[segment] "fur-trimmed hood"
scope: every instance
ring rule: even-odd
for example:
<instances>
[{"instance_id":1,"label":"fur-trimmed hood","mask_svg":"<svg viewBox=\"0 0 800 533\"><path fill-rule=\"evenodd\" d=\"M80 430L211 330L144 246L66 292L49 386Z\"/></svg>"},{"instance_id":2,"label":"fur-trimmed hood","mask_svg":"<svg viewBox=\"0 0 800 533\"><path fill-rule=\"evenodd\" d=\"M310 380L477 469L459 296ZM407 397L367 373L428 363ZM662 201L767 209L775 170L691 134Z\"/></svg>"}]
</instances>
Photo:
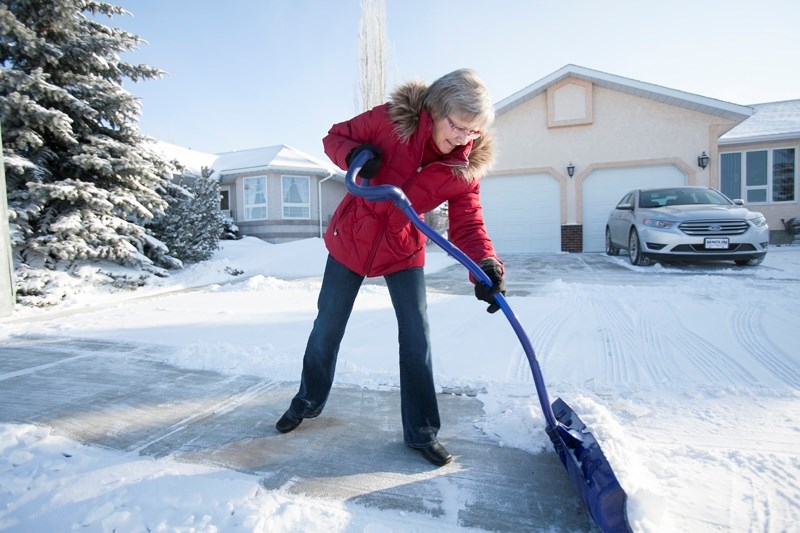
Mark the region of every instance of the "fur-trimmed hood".
<instances>
[{"instance_id":1,"label":"fur-trimmed hood","mask_svg":"<svg viewBox=\"0 0 800 533\"><path fill-rule=\"evenodd\" d=\"M410 81L396 88L389 98L389 106L388 115L394 127L394 131L403 142L407 142L418 128L428 86L420 81ZM481 136L472 141L471 150L464 151L469 161L467 167L454 167L453 171L468 180L478 179L489 172L494 162L495 154L493 135L492 129L487 127L486 131L481 131Z\"/></svg>"},{"instance_id":2,"label":"fur-trimmed hood","mask_svg":"<svg viewBox=\"0 0 800 533\"><path fill-rule=\"evenodd\" d=\"M485 229L480 202L480 178L486 173L493 157L491 132L482 133L480 137L456 148L440 159L421 166L434 125L431 114L423 107L427 86L411 82L397 89L389 101L332 126L323 140L325 152L342 170L350 167L349 156L359 145L370 144L381 153L380 165L371 179L374 186L393 186L402 189L418 214L429 212L444 202L448 203L449 237L456 246L477 263L496 254ZM347 194L334 212L325 235L325 243L331 257L352 271L368 277L382 276L408 269L425 266L425 235L410 222L403 209L397 209L393 202L372 201L357 195Z\"/></svg>"}]
</instances>

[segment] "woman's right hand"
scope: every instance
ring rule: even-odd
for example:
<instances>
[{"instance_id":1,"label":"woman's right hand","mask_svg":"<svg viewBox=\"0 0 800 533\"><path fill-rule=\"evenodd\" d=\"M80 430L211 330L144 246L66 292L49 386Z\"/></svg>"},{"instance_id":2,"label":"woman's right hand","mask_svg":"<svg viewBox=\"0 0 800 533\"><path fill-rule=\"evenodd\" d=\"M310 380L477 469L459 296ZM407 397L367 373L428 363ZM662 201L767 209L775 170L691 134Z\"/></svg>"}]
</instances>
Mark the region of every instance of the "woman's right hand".
<instances>
[{"instance_id":1,"label":"woman's right hand","mask_svg":"<svg viewBox=\"0 0 800 533\"><path fill-rule=\"evenodd\" d=\"M370 180L376 175L381 163L381 151L378 147L371 144L361 144L352 149L346 158L346 162L349 167L356 156L365 151L371 152L372 156L363 166L358 175L363 179Z\"/></svg>"}]
</instances>

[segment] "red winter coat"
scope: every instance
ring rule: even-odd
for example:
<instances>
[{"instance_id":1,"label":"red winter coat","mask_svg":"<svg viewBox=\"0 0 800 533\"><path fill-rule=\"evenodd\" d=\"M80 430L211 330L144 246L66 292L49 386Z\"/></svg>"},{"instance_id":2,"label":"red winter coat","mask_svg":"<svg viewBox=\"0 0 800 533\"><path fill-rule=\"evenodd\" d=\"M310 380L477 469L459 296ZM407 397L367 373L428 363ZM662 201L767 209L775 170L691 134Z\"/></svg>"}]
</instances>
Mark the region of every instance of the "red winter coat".
<instances>
[{"instance_id":1,"label":"red winter coat","mask_svg":"<svg viewBox=\"0 0 800 533\"><path fill-rule=\"evenodd\" d=\"M420 167L425 147L433 132L433 117L421 106L426 86L417 81L401 86L392 96L389 102L332 127L323 141L325 152L336 165L347 170L346 158L353 148L364 143L376 145L382 151L380 168L372 181L373 185L390 184L401 187L417 213L423 214L445 202L449 202L449 239L475 262L497 255L485 230L479 198L479 179L493 161L493 143L489 132L424 167ZM381 276L424 265L426 238L391 201L372 202L347 193L337 208L325 235L325 243L332 257L356 273L370 277Z\"/></svg>"}]
</instances>

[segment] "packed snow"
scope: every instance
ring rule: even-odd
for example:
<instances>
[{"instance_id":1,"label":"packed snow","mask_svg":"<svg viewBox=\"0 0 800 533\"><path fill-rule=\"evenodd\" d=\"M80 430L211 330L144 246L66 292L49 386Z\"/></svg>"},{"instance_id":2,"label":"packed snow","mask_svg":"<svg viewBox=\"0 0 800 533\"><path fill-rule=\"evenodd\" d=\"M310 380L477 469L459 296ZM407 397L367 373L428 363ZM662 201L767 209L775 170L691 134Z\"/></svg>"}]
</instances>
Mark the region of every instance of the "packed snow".
<instances>
[{"instance_id":1,"label":"packed snow","mask_svg":"<svg viewBox=\"0 0 800 533\"><path fill-rule=\"evenodd\" d=\"M616 267L648 275L616 283L603 278L603 270L587 276L555 276L534 290L515 292L514 271L508 271L509 302L533 341L551 397L563 396L594 432L628 496L628 518L635 531L796 531L800 522L800 311L800 247L773 247L761 267L689 269L678 266L631 267L621 258L605 258ZM47 309L18 308L14 315L0 320L0 340L29 334L154 343L171 347L166 364L297 382L303 349L313 320L326 252L319 238L277 245L247 238L223 243L214 258L163 278L149 278L137 291L115 290L101 268L86 266L63 275L53 288L63 303ZM0 531L230 531L460 531L456 513L435 517L390 511L265 489L254 476L165 458L155 459L86 446L42 426L0 423ZM429 306L437 386L476 390L485 410L480 429L499 443L535 453L550 448L525 355L502 314L490 315L469 295L430 290ZM336 383L372 388L397 387L396 327L386 286L372 282L363 286L340 356ZM431 274L455 265L453 258L431 251L426 269Z\"/></svg>"}]
</instances>

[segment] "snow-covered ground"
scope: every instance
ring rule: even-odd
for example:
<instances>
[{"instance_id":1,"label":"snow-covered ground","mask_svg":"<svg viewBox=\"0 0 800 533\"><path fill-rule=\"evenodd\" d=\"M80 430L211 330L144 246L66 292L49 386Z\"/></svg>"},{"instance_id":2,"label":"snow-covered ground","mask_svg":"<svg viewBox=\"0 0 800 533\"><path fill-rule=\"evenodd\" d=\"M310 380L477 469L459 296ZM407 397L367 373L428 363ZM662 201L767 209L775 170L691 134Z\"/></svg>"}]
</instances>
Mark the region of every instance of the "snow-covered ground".
<instances>
[{"instance_id":1,"label":"snow-covered ground","mask_svg":"<svg viewBox=\"0 0 800 533\"><path fill-rule=\"evenodd\" d=\"M800 247L772 248L762 266L751 268L624 267L641 276L617 284L599 280L604 274L555 278L528 296L514 296L514 271L508 272L509 302L533 341L551 397L564 397L593 431L629 497L628 518L636 531L797 531L800 517ZM73 442L41 426L0 424L0 530L99 531L458 531L457 514L432 518L265 490L254 477L206 466L122 454ZM164 279L154 278L136 292L109 290L97 268L86 267L59 282L65 303L47 310L23 309L0 321L0 339L29 334L156 343L173 347L166 362L179 366L297 381L302 353L314 315L326 250L318 239L275 245L248 238L223 244L215 258ZM536 452L549 447L525 355L502 314L488 315L474 297L429 291L429 306L437 383L441 387L469 387L478 391L486 413L480 429L505 445ZM397 385L396 328L386 287L367 283L361 293L340 356L336 383L375 388ZM455 264L447 255L432 252L427 269L431 273ZM606 258L618 268L627 265L623 258Z\"/></svg>"}]
</instances>

